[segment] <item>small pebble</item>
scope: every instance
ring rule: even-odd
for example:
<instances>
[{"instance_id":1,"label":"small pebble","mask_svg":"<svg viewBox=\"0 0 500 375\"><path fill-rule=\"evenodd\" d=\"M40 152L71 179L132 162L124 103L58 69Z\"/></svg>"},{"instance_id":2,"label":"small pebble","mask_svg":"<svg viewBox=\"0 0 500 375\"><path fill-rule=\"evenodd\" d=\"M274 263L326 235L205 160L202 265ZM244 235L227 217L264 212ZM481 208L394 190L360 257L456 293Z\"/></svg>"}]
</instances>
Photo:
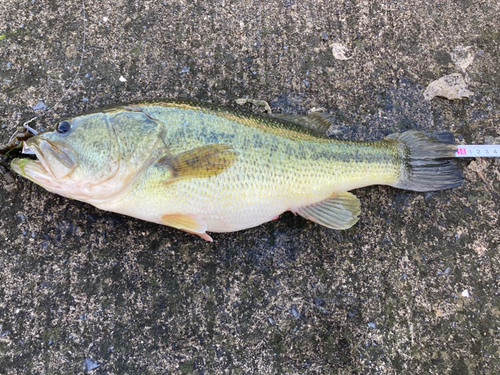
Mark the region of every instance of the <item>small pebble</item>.
<instances>
[{"instance_id":1,"label":"small pebble","mask_svg":"<svg viewBox=\"0 0 500 375\"><path fill-rule=\"evenodd\" d=\"M313 301L316 306L321 307L319 306L324 306L326 303L323 299L319 298L315 298Z\"/></svg>"},{"instance_id":2,"label":"small pebble","mask_svg":"<svg viewBox=\"0 0 500 375\"><path fill-rule=\"evenodd\" d=\"M86 372L93 370L101 366L98 362L91 358L86 358L83 365L83 370Z\"/></svg>"},{"instance_id":3,"label":"small pebble","mask_svg":"<svg viewBox=\"0 0 500 375\"><path fill-rule=\"evenodd\" d=\"M40 102L38 103L34 106L31 108L34 110L46 110L47 107L46 106L43 102Z\"/></svg>"}]
</instances>

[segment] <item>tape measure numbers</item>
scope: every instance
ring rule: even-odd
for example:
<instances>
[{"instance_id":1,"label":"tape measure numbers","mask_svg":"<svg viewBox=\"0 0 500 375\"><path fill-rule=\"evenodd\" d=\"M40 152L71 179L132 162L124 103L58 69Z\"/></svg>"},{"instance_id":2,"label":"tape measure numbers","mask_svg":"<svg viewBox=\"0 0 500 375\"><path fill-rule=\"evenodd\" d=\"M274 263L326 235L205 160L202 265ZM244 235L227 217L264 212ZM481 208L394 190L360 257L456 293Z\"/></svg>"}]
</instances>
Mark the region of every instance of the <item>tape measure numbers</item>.
<instances>
[{"instance_id":1,"label":"tape measure numbers","mask_svg":"<svg viewBox=\"0 0 500 375\"><path fill-rule=\"evenodd\" d=\"M455 156L456 157L500 157L500 145L457 145L457 150Z\"/></svg>"}]
</instances>

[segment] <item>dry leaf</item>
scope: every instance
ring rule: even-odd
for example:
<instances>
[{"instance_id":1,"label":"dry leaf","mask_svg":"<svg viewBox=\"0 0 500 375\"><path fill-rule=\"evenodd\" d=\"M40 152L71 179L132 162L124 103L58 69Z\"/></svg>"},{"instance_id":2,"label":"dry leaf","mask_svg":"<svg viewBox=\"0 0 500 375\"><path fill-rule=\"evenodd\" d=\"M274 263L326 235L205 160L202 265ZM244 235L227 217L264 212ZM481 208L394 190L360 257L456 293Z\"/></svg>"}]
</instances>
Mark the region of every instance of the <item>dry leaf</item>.
<instances>
[{"instance_id":1,"label":"dry leaf","mask_svg":"<svg viewBox=\"0 0 500 375\"><path fill-rule=\"evenodd\" d=\"M272 110L270 106L267 102L263 100L249 99L243 98L239 98L241 99L236 99L235 102L239 105L243 105L247 103L250 103L256 106L263 107L264 107L266 111L268 114L272 114Z\"/></svg>"},{"instance_id":2,"label":"dry leaf","mask_svg":"<svg viewBox=\"0 0 500 375\"><path fill-rule=\"evenodd\" d=\"M430 83L424 92L424 98L429 101L437 96L446 98L450 100L461 99L465 97L470 97L474 93L471 91L469 91L462 75L458 73L454 73L443 77L437 80Z\"/></svg>"},{"instance_id":3,"label":"dry leaf","mask_svg":"<svg viewBox=\"0 0 500 375\"><path fill-rule=\"evenodd\" d=\"M352 55L351 57L347 57L346 54L348 52L348 48L343 45L339 43L333 43L331 46L333 55L335 59L342 60L347 60L352 58Z\"/></svg>"}]
</instances>

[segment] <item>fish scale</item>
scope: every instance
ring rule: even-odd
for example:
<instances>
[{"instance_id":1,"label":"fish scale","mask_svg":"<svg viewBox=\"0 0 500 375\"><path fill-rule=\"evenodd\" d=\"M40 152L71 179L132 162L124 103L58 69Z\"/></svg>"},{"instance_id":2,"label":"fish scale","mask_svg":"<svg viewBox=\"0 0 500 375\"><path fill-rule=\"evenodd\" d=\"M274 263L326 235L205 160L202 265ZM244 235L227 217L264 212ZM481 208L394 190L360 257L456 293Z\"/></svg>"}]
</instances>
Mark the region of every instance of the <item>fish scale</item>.
<instances>
[{"instance_id":1,"label":"fish scale","mask_svg":"<svg viewBox=\"0 0 500 375\"><path fill-rule=\"evenodd\" d=\"M129 195L136 197L130 207L149 206L142 218L161 223L161 216L167 212L162 206L154 203L166 200L170 202L169 213L182 212L186 214L199 216L207 225L209 231L218 232L238 230L261 224L288 210L321 201L331 196L337 190L346 191L359 186L367 179L372 183L390 183L398 173L398 166L394 163L384 163L389 157L381 153L382 146L376 143L339 142L320 136L298 133L283 127L277 131L255 133L256 129L246 120L242 131L242 123L214 114L204 114L202 121L197 125L198 112L193 109L176 109L162 111L154 106L139 109L162 123L169 124L165 136L167 145L177 138L185 141L171 148L175 155L214 141L214 133L207 131L206 126L217 129L217 141L221 143L229 142L238 156L234 166L223 174L205 179L191 179L167 186L162 182L168 179L161 171ZM112 203L100 208L118 211L118 207ZM146 205L144 201L144 195L157 197ZM248 139L252 139L251 147L248 146ZM376 162L367 162L371 157ZM289 133L283 135L278 132ZM233 136L240 133L240 137Z\"/></svg>"}]
</instances>

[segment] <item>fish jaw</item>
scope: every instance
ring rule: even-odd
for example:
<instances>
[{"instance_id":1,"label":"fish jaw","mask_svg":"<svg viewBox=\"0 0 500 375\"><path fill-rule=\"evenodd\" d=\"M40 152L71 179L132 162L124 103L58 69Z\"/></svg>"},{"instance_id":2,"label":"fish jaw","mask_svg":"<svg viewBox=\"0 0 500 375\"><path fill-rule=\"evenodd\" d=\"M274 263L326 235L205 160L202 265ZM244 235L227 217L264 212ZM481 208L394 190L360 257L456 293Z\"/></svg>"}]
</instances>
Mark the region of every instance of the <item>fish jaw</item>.
<instances>
[{"instance_id":1,"label":"fish jaw","mask_svg":"<svg viewBox=\"0 0 500 375\"><path fill-rule=\"evenodd\" d=\"M49 140L44 139L33 138L26 142L26 147L30 149L36 155L38 159L44 167L56 180L64 178L71 174L78 162L75 152L70 148Z\"/></svg>"},{"instance_id":2,"label":"fish jaw","mask_svg":"<svg viewBox=\"0 0 500 375\"><path fill-rule=\"evenodd\" d=\"M22 176L43 187L47 190L64 196L68 196L64 192L64 187L60 184L46 167L40 160L35 160L15 158L11 163L11 167L13 171Z\"/></svg>"},{"instance_id":3,"label":"fish jaw","mask_svg":"<svg viewBox=\"0 0 500 375\"><path fill-rule=\"evenodd\" d=\"M11 166L12 170L18 174L36 183L41 180L45 179L49 176L49 172L45 166L41 161L37 160L24 159L18 158L12 159Z\"/></svg>"},{"instance_id":4,"label":"fish jaw","mask_svg":"<svg viewBox=\"0 0 500 375\"><path fill-rule=\"evenodd\" d=\"M65 182L74 170L77 163L77 159L73 151L68 146L64 146L43 138L43 136L38 136L30 139L23 144L23 151L28 154L34 154L38 160L16 158L11 162L11 166L14 171L20 175L36 183L50 191L61 195L68 196L64 192Z\"/></svg>"}]
</instances>

